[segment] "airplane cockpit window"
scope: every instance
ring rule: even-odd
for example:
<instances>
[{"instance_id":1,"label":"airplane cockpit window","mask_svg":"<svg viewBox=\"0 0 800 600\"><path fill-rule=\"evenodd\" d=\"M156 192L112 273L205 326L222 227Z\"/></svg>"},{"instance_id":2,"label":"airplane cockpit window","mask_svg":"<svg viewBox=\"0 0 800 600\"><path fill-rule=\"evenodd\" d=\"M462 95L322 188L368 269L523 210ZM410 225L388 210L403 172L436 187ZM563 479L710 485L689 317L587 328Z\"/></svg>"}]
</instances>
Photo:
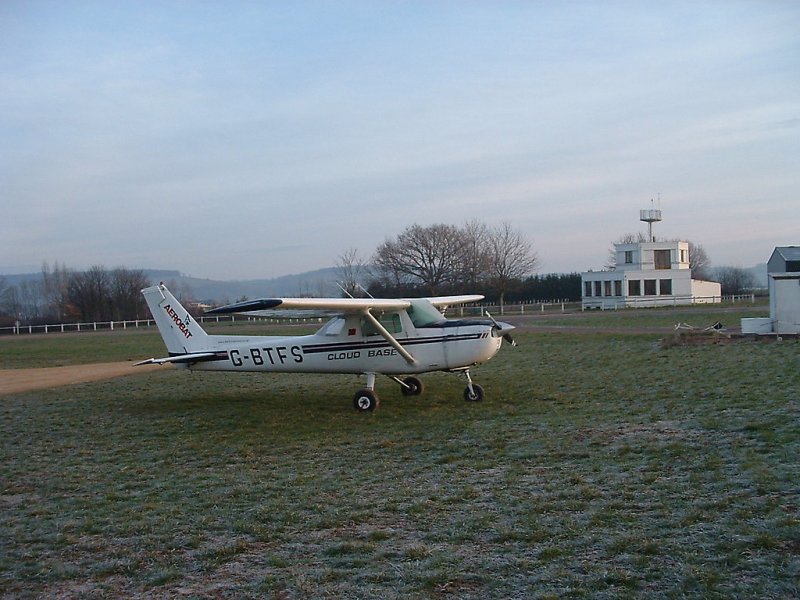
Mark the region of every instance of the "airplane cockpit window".
<instances>
[{"instance_id":1,"label":"airplane cockpit window","mask_svg":"<svg viewBox=\"0 0 800 600\"><path fill-rule=\"evenodd\" d=\"M414 326L419 328L438 324L445 320L441 312L428 301L423 299L411 299L411 306L406 310Z\"/></svg>"},{"instance_id":2,"label":"airplane cockpit window","mask_svg":"<svg viewBox=\"0 0 800 600\"><path fill-rule=\"evenodd\" d=\"M346 322L345 318L341 317L336 317L331 320L325 325L321 329L319 333L325 335L332 336L336 336L340 335L344 328Z\"/></svg>"},{"instance_id":3,"label":"airplane cockpit window","mask_svg":"<svg viewBox=\"0 0 800 600\"><path fill-rule=\"evenodd\" d=\"M402 325L399 314L394 313L392 314L378 315L377 318L381 325L391 334L402 333ZM379 333L372 323L363 318L362 323L362 331L365 336L379 335Z\"/></svg>"}]
</instances>

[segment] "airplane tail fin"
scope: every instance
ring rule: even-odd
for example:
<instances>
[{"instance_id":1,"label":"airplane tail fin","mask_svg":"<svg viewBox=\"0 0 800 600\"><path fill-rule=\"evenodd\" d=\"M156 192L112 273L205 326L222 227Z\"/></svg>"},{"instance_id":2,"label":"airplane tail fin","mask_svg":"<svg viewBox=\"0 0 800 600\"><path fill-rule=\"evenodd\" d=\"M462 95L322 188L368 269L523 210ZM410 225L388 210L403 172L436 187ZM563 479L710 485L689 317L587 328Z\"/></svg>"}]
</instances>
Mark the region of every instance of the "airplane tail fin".
<instances>
[{"instance_id":1,"label":"airplane tail fin","mask_svg":"<svg viewBox=\"0 0 800 600\"><path fill-rule=\"evenodd\" d=\"M209 346L208 335L171 293L162 283L142 290L143 294L170 355L194 353L207 350Z\"/></svg>"}]
</instances>

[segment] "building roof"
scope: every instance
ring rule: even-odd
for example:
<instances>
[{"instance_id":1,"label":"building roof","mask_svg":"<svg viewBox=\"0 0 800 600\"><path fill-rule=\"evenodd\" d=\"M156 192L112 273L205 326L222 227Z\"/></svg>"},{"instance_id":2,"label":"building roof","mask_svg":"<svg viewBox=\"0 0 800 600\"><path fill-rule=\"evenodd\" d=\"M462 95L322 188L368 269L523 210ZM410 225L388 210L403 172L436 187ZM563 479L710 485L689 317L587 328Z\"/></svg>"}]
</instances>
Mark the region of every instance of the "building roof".
<instances>
[{"instance_id":1,"label":"building roof","mask_svg":"<svg viewBox=\"0 0 800 600\"><path fill-rule=\"evenodd\" d=\"M800 260L800 246L786 246L784 247L776 247L773 254L778 253L784 260L791 261L795 261Z\"/></svg>"},{"instance_id":2,"label":"building roof","mask_svg":"<svg viewBox=\"0 0 800 600\"><path fill-rule=\"evenodd\" d=\"M790 272L795 273L800 272L800 246L786 246L784 247L776 247L767 263L769 274L782 273Z\"/></svg>"}]
</instances>

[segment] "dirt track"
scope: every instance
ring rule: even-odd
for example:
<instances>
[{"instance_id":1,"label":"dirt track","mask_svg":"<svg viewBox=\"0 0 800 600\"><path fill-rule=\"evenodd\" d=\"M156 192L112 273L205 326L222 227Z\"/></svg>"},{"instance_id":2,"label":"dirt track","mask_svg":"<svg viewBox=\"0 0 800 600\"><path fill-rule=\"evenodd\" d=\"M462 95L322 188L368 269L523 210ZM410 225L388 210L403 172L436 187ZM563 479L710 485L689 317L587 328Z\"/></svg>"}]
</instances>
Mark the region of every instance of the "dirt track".
<instances>
[{"instance_id":1,"label":"dirt track","mask_svg":"<svg viewBox=\"0 0 800 600\"><path fill-rule=\"evenodd\" d=\"M43 368L19 369L8 369L0 370L0 395L5 395L80 383L103 380L121 376L142 373L161 368L159 365L146 365L135 367L133 362L102 363L68 366Z\"/></svg>"}]
</instances>

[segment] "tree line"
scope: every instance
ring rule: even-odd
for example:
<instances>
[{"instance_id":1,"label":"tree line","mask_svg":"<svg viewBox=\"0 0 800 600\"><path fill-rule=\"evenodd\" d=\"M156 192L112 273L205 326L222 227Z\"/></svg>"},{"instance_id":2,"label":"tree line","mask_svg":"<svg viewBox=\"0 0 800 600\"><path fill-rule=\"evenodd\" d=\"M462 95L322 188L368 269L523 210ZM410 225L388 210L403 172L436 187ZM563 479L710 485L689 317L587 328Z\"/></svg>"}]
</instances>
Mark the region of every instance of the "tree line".
<instances>
[{"instance_id":1,"label":"tree line","mask_svg":"<svg viewBox=\"0 0 800 600\"><path fill-rule=\"evenodd\" d=\"M405 297L481 292L493 303L562 299L576 301L581 299L581 278L580 273L536 275L539 261L532 242L506 221L493 229L475 220L461 226L436 224L425 227L417 224L408 227L398 235L383 242L369 259L362 259L356 249L350 249L338 258L337 269L346 293L356 295L365 292L377 297ZM739 267L712 268L710 258L702 245L688 241L689 266L695 279L708 279L721 283L723 294L734 295L750 291L755 284L752 274ZM648 241L645 235L641 234L624 234L614 244ZM616 269L616 254L612 244L606 268ZM367 290L361 290L359 284L369 282Z\"/></svg>"},{"instance_id":2,"label":"tree line","mask_svg":"<svg viewBox=\"0 0 800 600\"><path fill-rule=\"evenodd\" d=\"M576 301L581 299L581 277L579 273L538 275L539 260L532 242L507 221L493 228L475 220L459 226L449 224L411 225L394 238L386 238L369 258L364 258L357 249L351 248L338 257L336 268L344 294L355 296L367 293L375 297L407 297L481 292L492 303L561 300ZM110 269L96 265L85 271L75 271L57 263L51 267L44 262L40 278L10 285L0 276L0 325L7 326L17 321L27 324L118 321L149 318L149 312L140 291L150 284L143 271L120 268ZM689 258L693 274L720 281L724 294L739 294L753 287L754 281L750 273L738 267L711 269L709 258L702 246L689 242ZM627 234L616 242L644 241L635 234ZM607 267L614 268L615 256L612 249Z\"/></svg>"},{"instance_id":3,"label":"tree line","mask_svg":"<svg viewBox=\"0 0 800 600\"><path fill-rule=\"evenodd\" d=\"M493 228L474 220L459 226L441 223L427 226L415 224L408 227L395 237L387 239L379 245L369 260L361 258L357 250L351 248L338 258L337 269L347 293L353 295L363 292L359 288L363 281L369 281L368 292L374 296L404 296L473 293L478 290L502 304L510 294L517 294L526 281L531 284L539 263L533 243L507 221ZM580 294L579 276L576 291Z\"/></svg>"},{"instance_id":4,"label":"tree line","mask_svg":"<svg viewBox=\"0 0 800 600\"><path fill-rule=\"evenodd\" d=\"M4 278L0 278L0 318L6 325L18 322L28 324L118 321L149 318L149 312L140 290L148 286L149 282L143 271L120 268L110 270L96 264L85 271L74 271L56 262L52 268L44 262L40 278L21 282L16 285L9 285Z\"/></svg>"}]
</instances>

